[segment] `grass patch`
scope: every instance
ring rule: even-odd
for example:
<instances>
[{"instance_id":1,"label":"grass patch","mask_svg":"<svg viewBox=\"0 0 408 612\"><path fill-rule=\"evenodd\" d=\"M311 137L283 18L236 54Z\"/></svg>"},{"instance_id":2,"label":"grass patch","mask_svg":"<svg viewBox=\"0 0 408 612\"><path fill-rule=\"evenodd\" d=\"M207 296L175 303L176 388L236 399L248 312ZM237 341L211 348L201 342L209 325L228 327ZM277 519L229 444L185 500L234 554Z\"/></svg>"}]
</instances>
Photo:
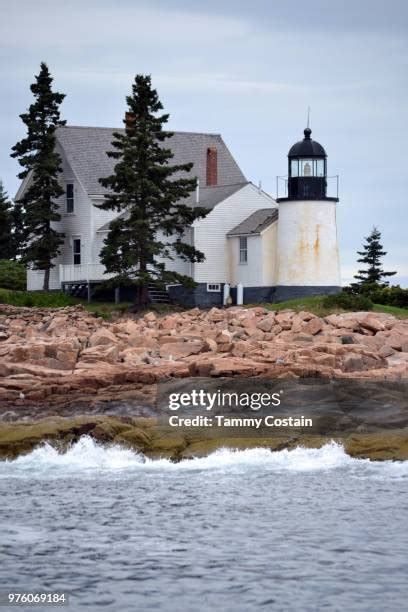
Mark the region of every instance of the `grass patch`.
<instances>
[{"instance_id":1,"label":"grass patch","mask_svg":"<svg viewBox=\"0 0 408 612\"><path fill-rule=\"evenodd\" d=\"M134 304L133 302L122 302L118 304L110 302L93 302L89 304L86 301L77 299L76 302L82 304L86 310L106 320L110 320L116 316L121 316L127 313L131 309ZM140 318L149 312L154 312L159 315L169 314L186 310L184 307L168 304L150 304L147 308L134 314Z\"/></svg>"},{"instance_id":2,"label":"grass patch","mask_svg":"<svg viewBox=\"0 0 408 612\"><path fill-rule=\"evenodd\" d=\"M374 304L373 307L373 311L376 312L381 312L389 314L394 316L398 318L408 318L408 309L394 306L378 304Z\"/></svg>"},{"instance_id":3,"label":"grass patch","mask_svg":"<svg viewBox=\"0 0 408 612\"><path fill-rule=\"evenodd\" d=\"M106 320L110 320L116 316L120 316L128 311L132 304L131 302L125 302L117 304L113 302L92 302L88 304L85 300L76 299L75 302L77 304L81 304L89 312L94 314L97 316Z\"/></svg>"},{"instance_id":4,"label":"grass patch","mask_svg":"<svg viewBox=\"0 0 408 612\"><path fill-rule=\"evenodd\" d=\"M86 300L72 297L62 292L20 291L16 291L0 288L0 309L2 304L7 304L19 307L58 308L81 304L87 311L97 316L107 320L124 315L133 306L133 302L123 302L116 304L113 302L100 302L96 301L88 304ZM185 308L168 304L151 304L147 309L140 311L139 316L142 316L148 312L152 311L158 314L165 314L184 311Z\"/></svg>"},{"instance_id":5,"label":"grass patch","mask_svg":"<svg viewBox=\"0 0 408 612\"><path fill-rule=\"evenodd\" d=\"M311 312L321 317L323 317L334 312L340 312L340 309L328 308L323 305L323 301L326 296L316 296L293 299L278 303L265 303L261 305L268 309L275 311L280 311L289 309L297 312L304 311ZM256 304L252 306L257 306Z\"/></svg>"},{"instance_id":6,"label":"grass patch","mask_svg":"<svg viewBox=\"0 0 408 612\"><path fill-rule=\"evenodd\" d=\"M46 307L55 308L69 306L75 304L76 302L73 298L61 292L43 292L13 291L0 288L0 304L8 304L21 307Z\"/></svg>"},{"instance_id":7,"label":"grass patch","mask_svg":"<svg viewBox=\"0 0 408 612\"><path fill-rule=\"evenodd\" d=\"M351 311L337 307L331 307L329 308L324 306L324 299L326 296L317 296L300 298L278 303L273 303L255 304L250 306L263 306L269 310L278 311L289 309L297 311L307 311L317 315L317 316L324 317L330 314L336 314L344 312L349 312ZM373 304L373 312L380 312L393 315L398 318L408 318L408 309L378 304Z\"/></svg>"}]
</instances>

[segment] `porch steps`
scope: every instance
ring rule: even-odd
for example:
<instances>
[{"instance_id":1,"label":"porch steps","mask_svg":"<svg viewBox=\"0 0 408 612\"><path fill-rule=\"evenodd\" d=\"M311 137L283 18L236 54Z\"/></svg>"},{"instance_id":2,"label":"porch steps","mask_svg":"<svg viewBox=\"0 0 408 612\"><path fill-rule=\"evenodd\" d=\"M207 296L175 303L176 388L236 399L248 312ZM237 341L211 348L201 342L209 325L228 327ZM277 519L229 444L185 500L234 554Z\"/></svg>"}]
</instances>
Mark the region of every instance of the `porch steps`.
<instances>
[{"instance_id":1,"label":"porch steps","mask_svg":"<svg viewBox=\"0 0 408 612\"><path fill-rule=\"evenodd\" d=\"M160 303L164 304L165 303L170 303L170 298L168 293L164 287L153 283L148 285L148 291L150 302L155 304Z\"/></svg>"}]
</instances>

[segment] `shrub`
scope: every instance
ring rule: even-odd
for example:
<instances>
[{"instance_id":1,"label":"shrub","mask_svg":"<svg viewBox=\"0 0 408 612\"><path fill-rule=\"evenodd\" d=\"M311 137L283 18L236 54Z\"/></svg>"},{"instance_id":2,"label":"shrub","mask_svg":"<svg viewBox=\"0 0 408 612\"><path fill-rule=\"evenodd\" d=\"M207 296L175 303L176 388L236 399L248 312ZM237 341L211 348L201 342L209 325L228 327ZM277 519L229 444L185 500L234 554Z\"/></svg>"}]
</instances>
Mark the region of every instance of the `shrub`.
<instances>
[{"instance_id":1,"label":"shrub","mask_svg":"<svg viewBox=\"0 0 408 612\"><path fill-rule=\"evenodd\" d=\"M408 289L404 289L399 286L394 286L390 287L378 287L371 291L369 295L371 300L375 303L393 306L401 308L408 308Z\"/></svg>"},{"instance_id":2,"label":"shrub","mask_svg":"<svg viewBox=\"0 0 408 612\"><path fill-rule=\"evenodd\" d=\"M10 260L0 260L0 288L8 289L18 291L26 289L26 268L22 263Z\"/></svg>"},{"instance_id":3,"label":"shrub","mask_svg":"<svg viewBox=\"0 0 408 612\"><path fill-rule=\"evenodd\" d=\"M340 308L345 310L358 311L372 310L373 306L373 303L369 297L362 295L356 295L346 292L348 291L343 291L335 295L326 296L323 300L323 306L328 309L333 308Z\"/></svg>"},{"instance_id":4,"label":"shrub","mask_svg":"<svg viewBox=\"0 0 408 612\"><path fill-rule=\"evenodd\" d=\"M408 308L408 289L401 288L399 285L389 287L376 283L366 283L360 285L354 284L344 288L342 291L354 295L361 295L367 297L374 303L393 306L401 308Z\"/></svg>"}]
</instances>

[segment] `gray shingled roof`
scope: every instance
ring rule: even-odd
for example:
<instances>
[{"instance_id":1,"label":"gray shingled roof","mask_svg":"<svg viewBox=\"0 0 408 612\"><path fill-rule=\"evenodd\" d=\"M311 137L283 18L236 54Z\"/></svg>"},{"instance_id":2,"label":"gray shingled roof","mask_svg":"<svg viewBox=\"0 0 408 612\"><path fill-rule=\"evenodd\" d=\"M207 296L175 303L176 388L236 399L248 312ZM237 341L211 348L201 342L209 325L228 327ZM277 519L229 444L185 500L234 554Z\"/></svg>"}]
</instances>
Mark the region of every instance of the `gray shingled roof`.
<instances>
[{"instance_id":1,"label":"gray shingled roof","mask_svg":"<svg viewBox=\"0 0 408 612\"><path fill-rule=\"evenodd\" d=\"M260 233L278 219L278 209L274 208L268 208L264 209L260 209L256 211L235 227L228 232L227 236L248 235L255 235Z\"/></svg>"},{"instance_id":2,"label":"gray shingled roof","mask_svg":"<svg viewBox=\"0 0 408 612\"><path fill-rule=\"evenodd\" d=\"M89 195L102 195L107 192L100 184L98 179L112 174L114 166L117 162L106 155L106 151L112 150L113 132L124 132L124 130L111 128L68 126L57 128L57 140L64 150L69 163ZM195 163L190 175L199 177L201 185L205 185L206 179L206 156L208 147L216 147L218 154L218 185L230 185L245 182L245 177L232 156L220 135L184 132L175 132L173 136L165 142L165 146L172 149L174 156L170 163L174 164Z\"/></svg>"},{"instance_id":3,"label":"gray shingled roof","mask_svg":"<svg viewBox=\"0 0 408 612\"><path fill-rule=\"evenodd\" d=\"M235 184L201 188L199 190L199 202L196 201L196 192L194 192L187 198L181 201L184 204L186 204L192 207L197 206L213 209L218 204L226 199L247 185L248 185L248 181ZM101 232L108 231L111 222L107 222L96 231ZM126 217L127 213L125 212L118 216L122 217Z\"/></svg>"}]
</instances>

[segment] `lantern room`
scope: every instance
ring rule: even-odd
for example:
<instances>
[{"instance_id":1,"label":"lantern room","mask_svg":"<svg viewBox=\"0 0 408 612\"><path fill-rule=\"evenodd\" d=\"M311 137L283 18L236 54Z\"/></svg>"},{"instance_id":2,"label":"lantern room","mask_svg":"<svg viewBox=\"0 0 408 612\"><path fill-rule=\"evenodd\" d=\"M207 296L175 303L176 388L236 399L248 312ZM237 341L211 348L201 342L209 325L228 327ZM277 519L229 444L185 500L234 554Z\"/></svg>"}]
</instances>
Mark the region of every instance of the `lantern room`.
<instances>
[{"instance_id":1,"label":"lantern room","mask_svg":"<svg viewBox=\"0 0 408 612\"><path fill-rule=\"evenodd\" d=\"M327 155L325 150L322 145L311 138L311 130L308 126L304 131L304 139L293 145L289 151L288 156L288 173L285 198L278 198L278 200L334 200L338 198L327 197Z\"/></svg>"}]
</instances>

